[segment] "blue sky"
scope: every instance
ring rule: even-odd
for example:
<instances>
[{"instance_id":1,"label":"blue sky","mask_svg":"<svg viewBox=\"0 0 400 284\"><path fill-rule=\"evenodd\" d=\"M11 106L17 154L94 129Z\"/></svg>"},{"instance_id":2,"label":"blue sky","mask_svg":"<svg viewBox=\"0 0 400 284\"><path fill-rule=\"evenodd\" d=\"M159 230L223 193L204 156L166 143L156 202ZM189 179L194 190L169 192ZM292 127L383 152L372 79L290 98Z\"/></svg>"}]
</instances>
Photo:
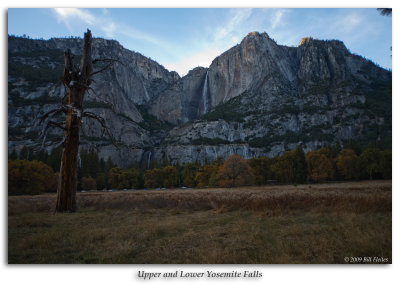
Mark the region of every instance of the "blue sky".
<instances>
[{"instance_id":1,"label":"blue sky","mask_svg":"<svg viewBox=\"0 0 400 284\"><path fill-rule=\"evenodd\" d=\"M48 39L52 37L82 36L87 27L91 29L94 36L117 40L126 48L138 52L157 61L169 70L174 70L183 75L196 66L208 67L212 60L221 53L240 42L242 38L252 31L265 32L279 44L291 46L297 46L301 38L308 36L321 39L341 39L350 51L372 60L384 68L392 69L391 49L392 41L392 17L381 16L374 8L341 9L275 8L214 8L210 9L198 8L183 9L169 8L133 8L129 9L105 8L90 9L78 8L43 9L39 8L25 9L8 9L8 34L26 35L32 38L41 38Z\"/></svg>"}]
</instances>

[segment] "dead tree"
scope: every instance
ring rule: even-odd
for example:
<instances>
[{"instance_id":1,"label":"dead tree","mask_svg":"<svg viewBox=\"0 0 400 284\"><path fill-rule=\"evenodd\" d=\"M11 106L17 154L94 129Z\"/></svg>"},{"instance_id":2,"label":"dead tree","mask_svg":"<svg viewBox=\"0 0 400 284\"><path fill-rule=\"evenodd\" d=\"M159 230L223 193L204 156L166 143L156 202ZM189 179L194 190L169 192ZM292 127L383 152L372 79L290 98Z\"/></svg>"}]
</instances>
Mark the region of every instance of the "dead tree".
<instances>
[{"instance_id":1,"label":"dead tree","mask_svg":"<svg viewBox=\"0 0 400 284\"><path fill-rule=\"evenodd\" d=\"M72 55L69 49L64 52L64 71L62 77L62 81L67 90L66 97L59 108L47 112L41 119L41 123L46 121L42 135L45 139L47 130L51 127L56 127L64 130L64 139L62 142L63 147L60 171L59 181L57 189L56 212L72 212L76 211L76 198L77 176L78 160L81 124L83 117L97 120L108 134L113 145L117 147L113 140L111 135L106 126L104 119L91 112L83 112L83 106L84 96L87 91L92 90L90 86L93 81L93 76L107 69L116 60L110 59L97 59L92 61L92 36L89 29L84 35L82 58L79 67L74 64ZM63 112L66 116L65 123L48 120ZM99 62L108 62L106 66L97 71L93 71L92 65Z\"/></svg>"}]
</instances>

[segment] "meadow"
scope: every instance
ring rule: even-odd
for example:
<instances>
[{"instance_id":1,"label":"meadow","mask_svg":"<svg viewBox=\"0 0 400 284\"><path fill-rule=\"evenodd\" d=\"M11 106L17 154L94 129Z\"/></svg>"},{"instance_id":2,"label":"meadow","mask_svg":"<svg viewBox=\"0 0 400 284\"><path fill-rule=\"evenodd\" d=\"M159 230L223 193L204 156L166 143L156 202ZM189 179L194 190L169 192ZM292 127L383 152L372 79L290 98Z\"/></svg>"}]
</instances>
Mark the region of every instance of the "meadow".
<instances>
[{"instance_id":1,"label":"meadow","mask_svg":"<svg viewBox=\"0 0 400 284\"><path fill-rule=\"evenodd\" d=\"M85 263L184 264L237 264L348 263L346 257L366 264L358 258L373 257L387 259L386 263L392 263L392 184L390 180L302 185L277 185L254 187L120 191L116 192L89 192L77 194L78 209L76 213L54 214L55 194L45 194L34 196L8 196L8 260L9 264L26 263Z\"/></svg>"}]
</instances>

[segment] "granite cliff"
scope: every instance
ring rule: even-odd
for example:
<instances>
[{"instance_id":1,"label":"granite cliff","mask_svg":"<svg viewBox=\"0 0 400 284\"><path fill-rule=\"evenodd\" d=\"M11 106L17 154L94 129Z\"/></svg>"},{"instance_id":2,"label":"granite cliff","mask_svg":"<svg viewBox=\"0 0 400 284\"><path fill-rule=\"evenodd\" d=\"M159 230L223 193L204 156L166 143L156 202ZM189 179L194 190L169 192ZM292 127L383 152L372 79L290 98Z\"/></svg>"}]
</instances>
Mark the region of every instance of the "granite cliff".
<instances>
[{"instance_id":1,"label":"granite cliff","mask_svg":"<svg viewBox=\"0 0 400 284\"><path fill-rule=\"evenodd\" d=\"M364 58L350 53L342 42L336 40L326 41L304 38L296 48L279 45L265 33L254 32L249 34L238 44L217 57L208 68L197 67L181 78L176 72L170 72L154 61L140 54L125 49L116 41L94 39L93 46L94 58L112 58L120 60L124 64L115 64L113 68L96 76L92 91L86 97L85 107L103 116L121 148L117 151L102 134L101 129L95 122L83 122L82 147L95 147L102 158L110 157L121 166L146 162L150 159L158 161L167 160L171 163L215 160L218 156L226 157L235 152L247 158L264 155L272 156L301 145L305 150L314 149L324 144L343 143L351 138L362 144L379 140L387 147L391 147L391 72L377 66ZM38 117L56 105L64 95L64 89L58 79L62 71L62 51L69 47L79 60L82 40L74 38L68 39L34 40L9 36L8 104L9 108L9 151L15 148L19 150L25 145L36 148L40 147ZM48 141L45 146L49 151L55 144ZM62 133L52 132L54 136Z\"/></svg>"}]
</instances>

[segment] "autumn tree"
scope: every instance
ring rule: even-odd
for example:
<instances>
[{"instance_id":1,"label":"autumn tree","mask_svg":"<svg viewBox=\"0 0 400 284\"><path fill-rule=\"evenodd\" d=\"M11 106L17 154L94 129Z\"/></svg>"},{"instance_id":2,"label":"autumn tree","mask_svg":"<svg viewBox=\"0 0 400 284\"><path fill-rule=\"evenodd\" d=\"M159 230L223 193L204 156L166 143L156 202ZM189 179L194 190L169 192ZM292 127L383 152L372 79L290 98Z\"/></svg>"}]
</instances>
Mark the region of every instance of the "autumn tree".
<instances>
[{"instance_id":1,"label":"autumn tree","mask_svg":"<svg viewBox=\"0 0 400 284\"><path fill-rule=\"evenodd\" d=\"M242 157L238 155L232 155L227 158L223 165L219 168L217 177L219 185L223 187L235 187L240 186L249 185L253 183L254 177L252 169L246 160Z\"/></svg>"},{"instance_id":2,"label":"autumn tree","mask_svg":"<svg viewBox=\"0 0 400 284\"><path fill-rule=\"evenodd\" d=\"M195 179L198 187L216 186L217 184L217 175L219 167L218 165L204 165L199 168L196 174Z\"/></svg>"},{"instance_id":3,"label":"autumn tree","mask_svg":"<svg viewBox=\"0 0 400 284\"><path fill-rule=\"evenodd\" d=\"M147 170L146 171L144 177L144 186L148 188L152 188L161 187L163 186L163 172L162 170L158 168L153 168L155 169Z\"/></svg>"},{"instance_id":4,"label":"autumn tree","mask_svg":"<svg viewBox=\"0 0 400 284\"><path fill-rule=\"evenodd\" d=\"M345 180L358 179L360 176L361 171L360 167L361 167L359 158L352 149L343 149L339 154L336 159L336 162L337 168L340 174Z\"/></svg>"},{"instance_id":5,"label":"autumn tree","mask_svg":"<svg viewBox=\"0 0 400 284\"><path fill-rule=\"evenodd\" d=\"M315 151L309 151L306 155L306 160L309 178L311 180L317 182L322 182L327 180L333 178L334 172L334 170L332 162L325 154Z\"/></svg>"},{"instance_id":6,"label":"autumn tree","mask_svg":"<svg viewBox=\"0 0 400 284\"><path fill-rule=\"evenodd\" d=\"M83 104L85 93L89 90L93 90L89 87L93 81L94 75L107 69L116 60L108 59L100 59L92 60L92 35L89 29L84 35L82 56L80 66L74 65L73 56L69 49L64 52L64 69L62 77L62 82L67 89L66 98L59 108L50 111L45 114L39 122L44 123L44 128L41 135L46 138L47 130L51 127L56 127L64 130L64 138L62 142L63 147L61 160L60 175L57 192L56 209L57 212L74 212L76 208L77 172L81 123L83 118L93 119L97 120L106 131L114 145L115 145L103 119L92 112L83 111ZM108 65L96 71L93 71L93 65L99 62L107 62ZM57 115L63 112L66 117L64 122L51 120Z\"/></svg>"},{"instance_id":7,"label":"autumn tree","mask_svg":"<svg viewBox=\"0 0 400 284\"><path fill-rule=\"evenodd\" d=\"M119 167L113 167L115 168L111 168L108 174L108 183L110 187L115 189L118 188L119 188L122 174L122 169Z\"/></svg>"},{"instance_id":8,"label":"autumn tree","mask_svg":"<svg viewBox=\"0 0 400 284\"><path fill-rule=\"evenodd\" d=\"M119 184L117 188L135 188L139 186L139 172L138 170L134 168L129 168L131 169L124 170L120 176L120 179Z\"/></svg>"},{"instance_id":9,"label":"autumn tree","mask_svg":"<svg viewBox=\"0 0 400 284\"><path fill-rule=\"evenodd\" d=\"M275 162L271 167L272 170L276 175L280 181L288 183L305 183L307 176L307 167L306 163L305 156L303 149L299 145L295 150L287 151L281 156L276 158Z\"/></svg>"},{"instance_id":10,"label":"autumn tree","mask_svg":"<svg viewBox=\"0 0 400 284\"><path fill-rule=\"evenodd\" d=\"M380 169L381 156L381 152L378 148L374 147L368 147L368 148L364 150L362 154L360 156L361 162L365 170L365 172L371 180L379 173Z\"/></svg>"},{"instance_id":11,"label":"autumn tree","mask_svg":"<svg viewBox=\"0 0 400 284\"><path fill-rule=\"evenodd\" d=\"M164 187L172 187L177 186L178 182L178 173L177 169L173 166L167 166L163 168L163 183Z\"/></svg>"},{"instance_id":12,"label":"autumn tree","mask_svg":"<svg viewBox=\"0 0 400 284\"><path fill-rule=\"evenodd\" d=\"M33 195L51 191L55 187L54 180L54 173L52 169L48 166L42 162L34 160L35 161L21 160L8 160L8 189L9 195L29 194Z\"/></svg>"}]
</instances>

